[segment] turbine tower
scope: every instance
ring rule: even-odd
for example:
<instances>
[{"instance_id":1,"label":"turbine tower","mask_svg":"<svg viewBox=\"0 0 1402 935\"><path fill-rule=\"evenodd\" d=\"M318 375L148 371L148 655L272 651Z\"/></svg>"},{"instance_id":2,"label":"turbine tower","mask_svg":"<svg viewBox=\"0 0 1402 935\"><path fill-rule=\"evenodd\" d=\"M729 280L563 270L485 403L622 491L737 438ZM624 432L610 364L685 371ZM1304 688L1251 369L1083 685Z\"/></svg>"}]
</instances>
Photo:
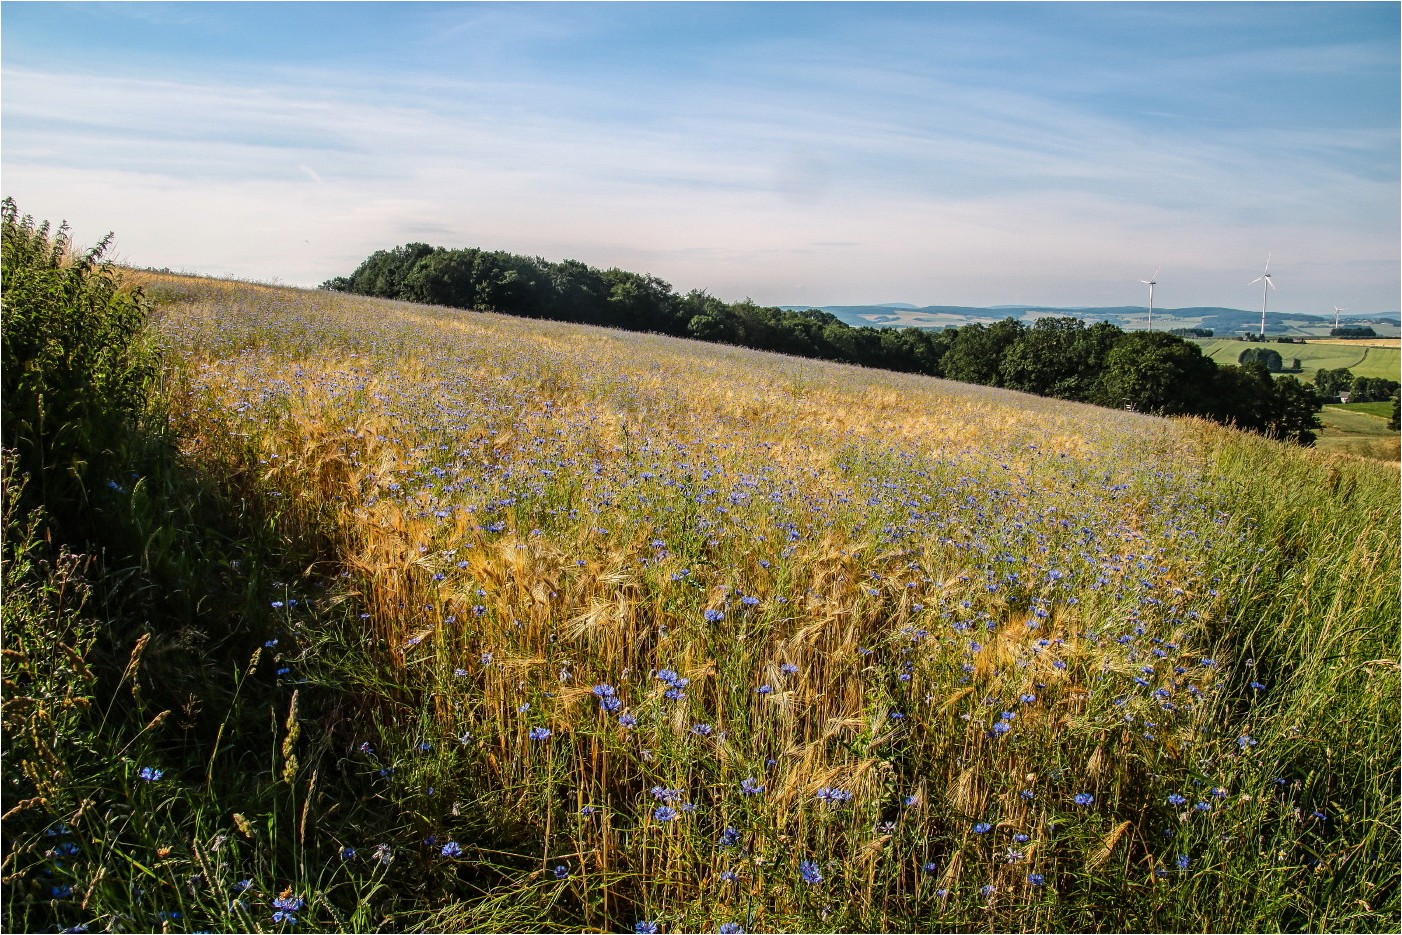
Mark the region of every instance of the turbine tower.
<instances>
[{"instance_id":1,"label":"turbine tower","mask_svg":"<svg viewBox=\"0 0 1402 935\"><path fill-rule=\"evenodd\" d=\"M1268 271L1270 259L1269 253L1262 275L1248 284L1254 284L1260 281L1263 285L1263 296L1262 313L1259 333L1261 338L1265 337L1267 300L1268 292L1267 287L1272 290L1276 288L1271 279L1271 275Z\"/></svg>"},{"instance_id":2,"label":"turbine tower","mask_svg":"<svg viewBox=\"0 0 1402 935\"><path fill-rule=\"evenodd\" d=\"M1152 317L1154 305L1153 302L1153 291L1156 284L1156 278L1161 267L1151 276L1150 280L1140 280L1140 282L1149 286L1148 326L1148 330L1152 332Z\"/></svg>"},{"instance_id":3,"label":"turbine tower","mask_svg":"<svg viewBox=\"0 0 1402 935\"><path fill-rule=\"evenodd\" d=\"M1339 328L1339 313L1348 308L1335 306L1333 309L1335 313L1334 320L1334 328Z\"/></svg>"}]
</instances>

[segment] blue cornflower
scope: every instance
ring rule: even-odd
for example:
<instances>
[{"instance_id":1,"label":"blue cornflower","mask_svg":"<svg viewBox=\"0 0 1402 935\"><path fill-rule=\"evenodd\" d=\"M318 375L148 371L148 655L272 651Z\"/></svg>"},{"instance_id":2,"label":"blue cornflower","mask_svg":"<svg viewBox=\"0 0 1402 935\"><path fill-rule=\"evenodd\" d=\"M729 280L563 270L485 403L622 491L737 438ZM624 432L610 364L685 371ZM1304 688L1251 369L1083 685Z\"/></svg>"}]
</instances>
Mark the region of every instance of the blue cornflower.
<instances>
[{"instance_id":1,"label":"blue cornflower","mask_svg":"<svg viewBox=\"0 0 1402 935\"><path fill-rule=\"evenodd\" d=\"M691 728L691 733L704 737L709 736L713 733L713 729L711 725L702 723L696 723Z\"/></svg>"},{"instance_id":2,"label":"blue cornflower","mask_svg":"<svg viewBox=\"0 0 1402 935\"><path fill-rule=\"evenodd\" d=\"M903 797L902 804L907 807L915 806L918 798L914 795L908 795Z\"/></svg>"},{"instance_id":3,"label":"blue cornflower","mask_svg":"<svg viewBox=\"0 0 1402 935\"><path fill-rule=\"evenodd\" d=\"M748 777L740 782L740 789L744 795L755 795L763 792L765 786L757 781L752 777Z\"/></svg>"},{"instance_id":4,"label":"blue cornflower","mask_svg":"<svg viewBox=\"0 0 1402 935\"><path fill-rule=\"evenodd\" d=\"M738 843L740 839L740 834L736 828L732 826L727 826L722 832L719 838L718 843L720 847L731 847Z\"/></svg>"},{"instance_id":5,"label":"blue cornflower","mask_svg":"<svg viewBox=\"0 0 1402 935\"><path fill-rule=\"evenodd\" d=\"M1045 882L1045 876L1039 873L1030 873L1028 876L1028 883L1034 886L1042 886Z\"/></svg>"},{"instance_id":6,"label":"blue cornflower","mask_svg":"<svg viewBox=\"0 0 1402 935\"><path fill-rule=\"evenodd\" d=\"M542 727L533 727L529 732L529 739L536 741L540 741L548 739L552 733L550 729Z\"/></svg>"},{"instance_id":7,"label":"blue cornflower","mask_svg":"<svg viewBox=\"0 0 1402 935\"><path fill-rule=\"evenodd\" d=\"M978 834L986 833L992 830L992 826L991 823L985 822L979 822L974 825L972 829L973 833Z\"/></svg>"},{"instance_id":8,"label":"blue cornflower","mask_svg":"<svg viewBox=\"0 0 1402 935\"><path fill-rule=\"evenodd\" d=\"M799 670L797 666L790 663L783 663L779 668L781 673L788 675L796 674Z\"/></svg>"},{"instance_id":9,"label":"blue cornflower","mask_svg":"<svg viewBox=\"0 0 1402 935\"><path fill-rule=\"evenodd\" d=\"M842 803L851 800L854 794L849 791L833 787L823 787L817 791L816 797L820 800L835 804Z\"/></svg>"},{"instance_id":10,"label":"blue cornflower","mask_svg":"<svg viewBox=\"0 0 1402 935\"><path fill-rule=\"evenodd\" d=\"M680 700L686 697L685 692L677 687L673 687L664 692L664 696L666 699L675 701Z\"/></svg>"},{"instance_id":11,"label":"blue cornflower","mask_svg":"<svg viewBox=\"0 0 1402 935\"><path fill-rule=\"evenodd\" d=\"M729 870L725 870L719 876L719 880L723 882L735 882L739 880L739 876L736 872Z\"/></svg>"},{"instance_id":12,"label":"blue cornflower","mask_svg":"<svg viewBox=\"0 0 1402 935\"><path fill-rule=\"evenodd\" d=\"M654 809L653 816L655 820L662 822L669 822L678 818L678 812L674 808L664 805Z\"/></svg>"},{"instance_id":13,"label":"blue cornflower","mask_svg":"<svg viewBox=\"0 0 1402 935\"><path fill-rule=\"evenodd\" d=\"M704 612L704 619L709 623L716 623L724 618L724 614L721 610L707 608Z\"/></svg>"},{"instance_id":14,"label":"blue cornflower","mask_svg":"<svg viewBox=\"0 0 1402 935\"><path fill-rule=\"evenodd\" d=\"M773 687L765 683L755 690L757 694L766 695L773 692Z\"/></svg>"},{"instance_id":15,"label":"blue cornflower","mask_svg":"<svg viewBox=\"0 0 1402 935\"><path fill-rule=\"evenodd\" d=\"M721 924L718 929L719 935L744 935L744 930L739 923L733 922L727 922Z\"/></svg>"},{"instance_id":16,"label":"blue cornflower","mask_svg":"<svg viewBox=\"0 0 1402 935\"><path fill-rule=\"evenodd\" d=\"M1245 751L1248 747L1257 745L1256 740L1248 735L1242 734L1237 740L1238 745L1240 750Z\"/></svg>"},{"instance_id":17,"label":"blue cornflower","mask_svg":"<svg viewBox=\"0 0 1402 935\"><path fill-rule=\"evenodd\" d=\"M996 887L990 883L980 888L980 895L986 897L991 895L996 891Z\"/></svg>"},{"instance_id":18,"label":"blue cornflower","mask_svg":"<svg viewBox=\"0 0 1402 935\"><path fill-rule=\"evenodd\" d=\"M1195 810L1204 812L1213 810L1211 804L1205 801L1200 801L1194 806Z\"/></svg>"},{"instance_id":19,"label":"blue cornflower","mask_svg":"<svg viewBox=\"0 0 1402 935\"><path fill-rule=\"evenodd\" d=\"M517 711L523 714L530 710L531 705L528 701L518 706Z\"/></svg>"},{"instance_id":20,"label":"blue cornflower","mask_svg":"<svg viewBox=\"0 0 1402 935\"><path fill-rule=\"evenodd\" d=\"M236 892L243 892L252 886L253 882L251 878L242 880L236 881L233 887Z\"/></svg>"},{"instance_id":21,"label":"blue cornflower","mask_svg":"<svg viewBox=\"0 0 1402 935\"><path fill-rule=\"evenodd\" d=\"M450 841L441 846L440 851L443 857L453 858L460 856L462 852L461 846L456 841Z\"/></svg>"},{"instance_id":22,"label":"blue cornflower","mask_svg":"<svg viewBox=\"0 0 1402 935\"><path fill-rule=\"evenodd\" d=\"M673 670L665 668L658 671L655 677L659 680L670 684L678 678L678 674Z\"/></svg>"},{"instance_id":23,"label":"blue cornflower","mask_svg":"<svg viewBox=\"0 0 1402 935\"><path fill-rule=\"evenodd\" d=\"M342 860L352 860L356 855L356 850L354 847L346 846L340 850L340 856Z\"/></svg>"},{"instance_id":24,"label":"blue cornflower","mask_svg":"<svg viewBox=\"0 0 1402 935\"><path fill-rule=\"evenodd\" d=\"M1187 855L1179 855L1176 860L1176 864L1179 870L1187 870L1191 863L1191 858Z\"/></svg>"},{"instance_id":25,"label":"blue cornflower","mask_svg":"<svg viewBox=\"0 0 1402 935\"><path fill-rule=\"evenodd\" d=\"M580 815L584 817L589 817L595 814L597 810L594 806L590 805L581 806Z\"/></svg>"},{"instance_id":26,"label":"blue cornflower","mask_svg":"<svg viewBox=\"0 0 1402 935\"><path fill-rule=\"evenodd\" d=\"M1019 697L1019 702L1026 704L1036 702L1036 695L1028 693L1030 694L1021 694Z\"/></svg>"},{"instance_id":27,"label":"blue cornflower","mask_svg":"<svg viewBox=\"0 0 1402 935\"><path fill-rule=\"evenodd\" d=\"M1253 681L1249 683L1249 687L1257 691L1265 690L1266 686L1265 685L1257 681Z\"/></svg>"},{"instance_id":28,"label":"blue cornflower","mask_svg":"<svg viewBox=\"0 0 1402 935\"><path fill-rule=\"evenodd\" d=\"M70 885L66 884L60 884L51 887L50 894L51 898L57 900L70 898L72 894L72 889Z\"/></svg>"},{"instance_id":29,"label":"blue cornflower","mask_svg":"<svg viewBox=\"0 0 1402 935\"><path fill-rule=\"evenodd\" d=\"M299 911L305 906L305 902L301 897L293 896L288 890L272 900L271 904L274 910L272 921L278 922L296 923L297 919L295 913Z\"/></svg>"},{"instance_id":30,"label":"blue cornflower","mask_svg":"<svg viewBox=\"0 0 1402 935\"><path fill-rule=\"evenodd\" d=\"M160 780L164 774L163 770L148 766L141 768L138 772L139 779L149 782L154 782Z\"/></svg>"},{"instance_id":31,"label":"blue cornflower","mask_svg":"<svg viewBox=\"0 0 1402 935\"><path fill-rule=\"evenodd\" d=\"M659 927L656 922L643 920L635 923L634 932L637 935L656 935L659 931Z\"/></svg>"},{"instance_id":32,"label":"blue cornflower","mask_svg":"<svg viewBox=\"0 0 1402 935\"><path fill-rule=\"evenodd\" d=\"M741 598L741 603L746 606L754 606L759 604L760 602L759 598L747 595Z\"/></svg>"},{"instance_id":33,"label":"blue cornflower","mask_svg":"<svg viewBox=\"0 0 1402 935\"><path fill-rule=\"evenodd\" d=\"M1180 806L1186 803L1186 799L1183 795L1176 793L1170 793L1167 798L1167 803L1173 806Z\"/></svg>"},{"instance_id":34,"label":"blue cornflower","mask_svg":"<svg viewBox=\"0 0 1402 935\"><path fill-rule=\"evenodd\" d=\"M804 882L810 884L816 884L822 882L823 877L816 862L809 860L805 860L799 863L799 874Z\"/></svg>"},{"instance_id":35,"label":"blue cornflower","mask_svg":"<svg viewBox=\"0 0 1402 935\"><path fill-rule=\"evenodd\" d=\"M673 802L680 801L685 795L684 789L674 789L656 785L649 790L649 794L656 800L660 802Z\"/></svg>"},{"instance_id":36,"label":"blue cornflower","mask_svg":"<svg viewBox=\"0 0 1402 935\"><path fill-rule=\"evenodd\" d=\"M1013 841L1018 844L1025 843L1030 840L1029 834L1021 833L1013 834Z\"/></svg>"},{"instance_id":37,"label":"blue cornflower","mask_svg":"<svg viewBox=\"0 0 1402 935\"><path fill-rule=\"evenodd\" d=\"M460 667L455 668L453 673L456 678L464 678L469 674L467 670Z\"/></svg>"},{"instance_id":38,"label":"blue cornflower","mask_svg":"<svg viewBox=\"0 0 1402 935\"><path fill-rule=\"evenodd\" d=\"M922 863L922 870L926 873L931 874L935 873L938 867L937 863L933 861Z\"/></svg>"},{"instance_id":39,"label":"blue cornflower","mask_svg":"<svg viewBox=\"0 0 1402 935\"><path fill-rule=\"evenodd\" d=\"M999 720L992 726L992 732L996 735L1001 735L1011 731L1011 726L1007 721Z\"/></svg>"},{"instance_id":40,"label":"blue cornflower","mask_svg":"<svg viewBox=\"0 0 1402 935\"><path fill-rule=\"evenodd\" d=\"M570 871L568 867L564 865L556 865L552 871L553 875L556 880L563 880L568 878L570 874Z\"/></svg>"},{"instance_id":41,"label":"blue cornflower","mask_svg":"<svg viewBox=\"0 0 1402 935\"><path fill-rule=\"evenodd\" d=\"M613 686L606 684L598 684L593 686L591 690L594 695L600 698L607 698L615 696L616 691Z\"/></svg>"},{"instance_id":42,"label":"blue cornflower","mask_svg":"<svg viewBox=\"0 0 1402 935\"><path fill-rule=\"evenodd\" d=\"M630 728L636 726L637 720L632 714L624 714L619 716L618 722L621 727Z\"/></svg>"},{"instance_id":43,"label":"blue cornflower","mask_svg":"<svg viewBox=\"0 0 1402 935\"><path fill-rule=\"evenodd\" d=\"M1093 795L1084 792L1076 794L1073 798L1074 803L1081 806L1087 806L1093 803L1094 799Z\"/></svg>"}]
</instances>

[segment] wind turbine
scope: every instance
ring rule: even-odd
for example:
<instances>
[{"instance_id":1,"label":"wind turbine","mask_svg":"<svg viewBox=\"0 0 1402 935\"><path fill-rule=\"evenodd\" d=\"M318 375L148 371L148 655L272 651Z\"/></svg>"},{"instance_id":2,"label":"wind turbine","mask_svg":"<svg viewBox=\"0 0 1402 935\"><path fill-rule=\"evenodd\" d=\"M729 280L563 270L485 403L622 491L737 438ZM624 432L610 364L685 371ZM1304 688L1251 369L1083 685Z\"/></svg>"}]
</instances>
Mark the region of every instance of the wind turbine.
<instances>
[{"instance_id":1,"label":"wind turbine","mask_svg":"<svg viewBox=\"0 0 1402 935\"><path fill-rule=\"evenodd\" d=\"M1150 280L1140 280L1140 282L1149 286L1148 326L1148 330L1152 331L1153 295L1153 290L1156 283L1156 277L1161 270L1160 266L1151 277Z\"/></svg>"},{"instance_id":2,"label":"wind turbine","mask_svg":"<svg viewBox=\"0 0 1402 935\"><path fill-rule=\"evenodd\" d=\"M1335 306L1333 308L1335 313L1334 324L1334 328L1338 329L1339 325L1339 313L1344 310L1348 309L1345 307L1341 307Z\"/></svg>"},{"instance_id":3,"label":"wind turbine","mask_svg":"<svg viewBox=\"0 0 1402 935\"><path fill-rule=\"evenodd\" d=\"M1254 284L1260 281L1263 285L1263 299L1262 314L1260 326L1260 337L1264 339L1266 325L1267 287L1272 290L1276 288L1271 279L1271 275L1268 271L1270 259L1269 253L1262 275L1248 284Z\"/></svg>"}]
</instances>

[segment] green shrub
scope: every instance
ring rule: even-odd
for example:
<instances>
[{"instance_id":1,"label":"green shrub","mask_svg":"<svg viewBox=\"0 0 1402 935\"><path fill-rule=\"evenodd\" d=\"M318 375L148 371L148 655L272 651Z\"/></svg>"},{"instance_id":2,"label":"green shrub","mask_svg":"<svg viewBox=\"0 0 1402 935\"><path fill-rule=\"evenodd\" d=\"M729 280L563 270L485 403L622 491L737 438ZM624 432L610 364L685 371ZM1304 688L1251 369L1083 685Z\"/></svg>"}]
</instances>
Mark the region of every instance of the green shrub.
<instances>
[{"instance_id":1,"label":"green shrub","mask_svg":"<svg viewBox=\"0 0 1402 935\"><path fill-rule=\"evenodd\" d=\"M28 475L31 499L46 504L50 519L61 527L76 520L95 485L116 484L121 451L146 398L146 390L157 373L158 357L144 333L149 307L139 292L123 290L111 266L102 259L111 235L85 254L74 253L66 224L52 232L47 221L37 225L29 215L20 218L13 199L3 201L2 298L4 314L0 332L0 371L3 375L0 416L0 444L16 452L19 472Z\"/></svg>"}]
</instances>

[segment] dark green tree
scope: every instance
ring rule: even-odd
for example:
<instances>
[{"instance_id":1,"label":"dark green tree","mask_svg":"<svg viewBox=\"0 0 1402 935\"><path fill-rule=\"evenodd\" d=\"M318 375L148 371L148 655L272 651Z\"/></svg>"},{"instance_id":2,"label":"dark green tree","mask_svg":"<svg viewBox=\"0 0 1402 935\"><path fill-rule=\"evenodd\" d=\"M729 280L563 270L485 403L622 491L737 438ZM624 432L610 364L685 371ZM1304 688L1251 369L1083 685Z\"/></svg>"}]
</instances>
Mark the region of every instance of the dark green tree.
<instances>
[{"instance_id":1,"label":"dark green tree","mask_svg":"<svg viewBox=\"0 0 1402 935\"><path fill-rule=\"evenodd\" d=\"M1238 364L1246 364L1254 361L1262 363L1271 373L1280 373L1283 368L1283 360L1281 354L1275 349L1263 347L1253 347L1243 350L1238 356Z\"/></svg>"},{"instance_id":2,"label":"dark green tree","mask_svg":"<svg viewBox=\"0 0 1402 935\"><path fill-rule=\"evenodd\" d=\"M1217 368L1211 360L1203 356L1199 346L1163 332L1136 331L1126 334L1107 355L1105 372L1100 389L1100 403L1115 406L1131 406L1137 410L1167 415L1203 413L1208 412L1207 395Z\"/></svg>"}]
</instances>

